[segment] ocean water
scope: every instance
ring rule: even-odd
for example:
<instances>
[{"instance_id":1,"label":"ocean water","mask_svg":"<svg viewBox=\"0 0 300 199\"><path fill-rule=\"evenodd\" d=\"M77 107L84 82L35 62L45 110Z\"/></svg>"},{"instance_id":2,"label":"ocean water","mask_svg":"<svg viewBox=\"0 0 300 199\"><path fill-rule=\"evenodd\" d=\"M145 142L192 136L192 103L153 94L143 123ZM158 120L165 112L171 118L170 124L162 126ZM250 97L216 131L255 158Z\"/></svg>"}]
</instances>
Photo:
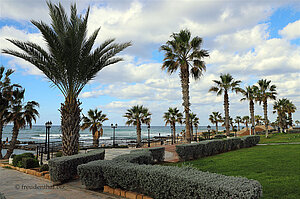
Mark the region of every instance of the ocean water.
<instances>
[{"instance_id":1,"label":"ocean water","mask_svg":"<svg viewBox=\"0 0 300 199\"><path fill-rule=\"evenodd\" d=\"M31 128L27 127L22 130L21 128L19 133L18 140L23 141L27 141L44 142L46 133L45 132L45 126L36 125ZM115 131L116 139L136 139L136 128L133 126L118 126ZM150 137L159 136L159 135L164 136L171 135L171 130L170 126L151 126L150 133ZM61 131L60 126L53 126L50 130L50 141L61 141ZM99 139L113 139L113 129L109 126L103 126L103 136ZM12 131L13 125L8 125L3 129L3 133L2 140L5 141L7 137L10 141L12 135ZM92 133L87 129L80 132L80 140L85 141L92 140ZM146 126L142 126L142 139L148 137L148 131ZM181 131L185 129L185 126L176 126L176 134L180 134ZM208 127L204 126L198 126L198 132L206 131ZM219 130L223 130L225 127L219 127Z\"/></svg>"}]
</instances>

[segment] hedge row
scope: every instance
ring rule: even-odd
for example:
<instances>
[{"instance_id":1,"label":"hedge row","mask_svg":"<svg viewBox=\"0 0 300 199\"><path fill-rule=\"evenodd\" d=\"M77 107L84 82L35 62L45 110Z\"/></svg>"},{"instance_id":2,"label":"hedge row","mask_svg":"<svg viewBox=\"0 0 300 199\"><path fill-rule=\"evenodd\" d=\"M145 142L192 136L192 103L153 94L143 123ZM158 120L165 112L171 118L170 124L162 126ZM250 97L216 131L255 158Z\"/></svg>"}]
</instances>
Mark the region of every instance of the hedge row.
<instances>
[{"instance_id":1,"label":"hedge row","mask_svg":"<svg viewBox=\"0 0 300 199\"><path fill-rule=\"evenodd\" d=\"M255 199L262 196L262 187L258 181L246 179L247 178L227 176L206 172L202 172L193 168L152 165L142 165L125 162L104 160L102 161L94 161L78 166L78 171L82 184L86 186L89 189L102 189L105 184L113 188L119 188L125 190L141 193L158 199L163 198L176 198L180 199L185 198L251 198ZM148 156L150 152L144 151L131 154L130 155L136 154L134 155Z\"/></svg>"},{"instance_id":2,"label":"hedge row","mask_svg":"<svg viewBox=\"0 0 300 199\"><path fill-rule=\"evenodd\" d=\"M71 179L77 175L77 166L83 164L93 161L98 160L103 160L105 155L105 151L104 149L100 149L98 150L94 150L89 152L85 154L80 154L69 156L58 157L56 158L50 159L48 163L49 167L49 172L51 177L51 181L55 182L56 183L62 183Z\"/></svg>"},{"instance_id":3,"label":"hedge row","mask_svg":"<svg viewBox=\"0 0 300 199\"><path fill-rule=\"evenodd\" d=\"M153 148L141 149L137 150L133 150L129 153L133 153L143 151L148 151L150 152L152 157L153 157L153 161L157 163L158 162L163 162L164 160L165 152L165 148L163 147L155 147Z\"/></svg>"},{"instance_id":4,"label":"hedge row","mask_svg":"<svg viewBox=\"0 0 300 199\"><path fill-rule=\"evenodd\" d=\"M238 138L219 139L202 141L198 143L197 143L178 145L176 147L176 151L181 161L184 161L196 159L221 153L246 147L251 147L255 145L259 142L260 138L260 136L244 136L246 137Z\"/></svg>"}]
</instances>

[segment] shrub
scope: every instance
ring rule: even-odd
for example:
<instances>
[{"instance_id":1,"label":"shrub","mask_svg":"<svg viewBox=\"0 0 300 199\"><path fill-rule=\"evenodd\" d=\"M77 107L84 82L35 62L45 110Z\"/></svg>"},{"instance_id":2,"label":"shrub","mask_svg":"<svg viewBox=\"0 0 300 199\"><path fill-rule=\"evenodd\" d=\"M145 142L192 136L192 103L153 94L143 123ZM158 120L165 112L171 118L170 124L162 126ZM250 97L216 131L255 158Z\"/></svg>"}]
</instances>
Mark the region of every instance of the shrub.
<instances>
[{"instance_id":1,"label":"shrub","mask_svg":"<svg viewBox=\"0 0 300 199\"><path fill-rule=\"evenodd\" d=\"M63 155L61 151L59 151L54 155L57 157L62 157Z\"/></svg>"},{"instance_id":2,"label":"shrub","mask_svg":"<svg viewBox=\"0 0 300 199\"><path fill-rule=\"evenodd\" d=\"M125 190L138 192L158 199L163 198L176 198L180 199L185 198L259 198L262 194L262 187L258 181L253 180L249 180L245 178L228 176L206 172L202 172L198 170L190 168L153 165L142 165L120 162L114 162L107 160L102 161L95 161L78 166L78 171L82 184L86 186L89 189L102 189L105 184L113 188L120 188Z\"/></svg>"},{"instance_id":3,"label":"shrub","mask_svg":"<svg viewBox=\"0 0 300 199\"><path fill-rule=\"evenodd\" d=\"M152 164L154 163L153 156L152 156L150 151L142 150L135 150L130 153L131 154L126 154L118 156L113 159L114 162L119 162L143 164Z\"/></svg>"},{"instance_id":4,"label":"shrub","mask_svg":"<svg viewBox=\"0 0 300 199\"><path fill-rule=\"evenodd\" d=\"M153 156L153 161L156 162L163 162L164 160L165 152L165 148L163 147L155 147L153 148L141 149L137 150L133 150L129 153L133 153L139 151L150 151L152 158Z\"/></svg>"},{"instance_id":5,"label":"shrub","mask_svg":"<svg viewBox=\"0 0 300 199\"><path fill-rule=\"evenodd\" d=\"M225 151L235 150L244 147L251 147L255 145L259 142L260 137L258 136L244 136L246 137L239 138L217 139L202 141L197 143L178 145L176 147L176 151L181 161L184 161L196 159L203 157L214 155L220 153L227 152Z\"/></svg>"},{"instance_id":6,"label":"shrub","mask_svg":"<svg viewBox=\"0 0 300 199\"><path fill-rule=\"evenodd\" d=\"M48 163L51 180L56 183L62 183L66 181L71 179L77 175L77 166L83 164L87 163L91 161L99 160L103 160L105 155L105 151L104 149L100 149L98 150L94 150L89 152L85 154L79 154L70 156L66 156L50 159Z\"/></svg>"},{"instance_id":7,"label":"shrub","mask_svg":"<svg viewBox=\"0 0 300 199\"><path fill-rule=\"evenodd\" d=\"M228 136L221 134L217 134L219 135L214 136L214 139L222 139L227 137Z\"/></svg>"},{"instance_id":8,"label":"shrub","mask_svg":"<svg viewBox=\"0 0 300 199\"><path fill-rule=\"evenodd\" d=\"M35 158L34 154L32 153L24 153L22 154L21 154L13 156L13 166L18 167L23 167L22 159L25 158Z\"/></svg>"},{"instance_id":9,"label":"shrub","mask_svg":"<svg viewBox=\"0 0 300 199\"><path fill-rule=\"evenodd\" d=\"M6 198L3 193L0 192L0 199L6 199Z\"/></svg>"},{"instance_id":10,"label":"shrub","mask_svg":"<svg viewBox=\"0 0 300 199\"><path fill-rule=\"evenodd\" d=\"M39 167L39 163L37 159L29 157L24 157L22 160L22 164L25 169L27 169Z\"/></svg>"},{"instance_id":11,"label":"shrub","mask_svg":"<svg viewBox=\"0 0 300 199\"><path fill-rule=\"evenodd\" d=\"M49 171L49 167L48 164L43 164L40 169L40 172L45 171Z\"/></svg>"}]
</instances>

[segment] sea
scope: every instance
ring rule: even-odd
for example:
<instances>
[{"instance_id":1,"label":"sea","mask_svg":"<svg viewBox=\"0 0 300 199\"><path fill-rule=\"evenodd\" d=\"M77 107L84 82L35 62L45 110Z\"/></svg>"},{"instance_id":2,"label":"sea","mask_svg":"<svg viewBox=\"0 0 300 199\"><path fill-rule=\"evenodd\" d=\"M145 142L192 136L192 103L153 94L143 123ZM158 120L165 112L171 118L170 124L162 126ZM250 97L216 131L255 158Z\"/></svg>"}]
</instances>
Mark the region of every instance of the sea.
<instances>
[{"instance_id":1,"label":"sea","mask_svg":"<svg viewBox=\"0 0 300 199\"><path fill-rule=\"evenodd\" d=\"M44 143L45 141L46 129L44 125L36 125L31 128L27 127L22 129L21 128L19 133L18 140L22 142L34 141L36 143ZM136 128L133 126L118 126L115 130L115 136L116 140L125 139L136 139ZM150 131L150 138L157 136L166 136L171 135L171 130L170 126L151 126ZM52 126L50 130L50 142L57 141L61 141L61 137L62 135L60 126ZM109 126L103 126L103 135L100 139L100 144L102 140L107 140L108 143L112 142L113 136L113 129ZM88 143L92 141L92 133L87 129L80 132L80 141ZM2 141L4 141L8 138L9 141L12 136L13 125L8 125L4 127L3 132ZM147 126L142 126L142 139L148 139L148 131ZM186 128L184 126L176 126L176 134L182 135L179 133ZM198 132L208 131L206 126L198 126ZM18 154L24 151L21 150L17 150L13 153ZM223 130L225 127L219 127L219 130ZM2 154L7 150L3 149ZM216 128L212 126L212 129Z\"/></svg>"}]
</instances>

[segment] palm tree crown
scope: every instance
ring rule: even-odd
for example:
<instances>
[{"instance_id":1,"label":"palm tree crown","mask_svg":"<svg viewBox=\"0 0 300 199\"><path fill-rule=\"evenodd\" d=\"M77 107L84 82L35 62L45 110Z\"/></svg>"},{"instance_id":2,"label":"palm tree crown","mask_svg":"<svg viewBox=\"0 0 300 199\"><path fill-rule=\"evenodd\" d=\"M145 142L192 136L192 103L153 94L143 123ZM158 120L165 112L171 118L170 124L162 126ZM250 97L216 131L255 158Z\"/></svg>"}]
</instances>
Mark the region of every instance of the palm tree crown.
<instances>
[{"instance_id":1,"label":"palm tree crown","mask_svg":"<svg viewBox=\"0 0 300 199\"><path fill-rule=\"evenodd\" d=\"M179 33L173 33L171 36L172 40L167 41L166 44L161 46L160 50L165 51L165 57L163 61L162 69L166 71L171 74L175 72L179 69L180 70L180 74L183 98L183 103L185 115L185 119L189 122L189 108L190 104L189 99L189 78L190 74L195 79L199 79L202 75L206 68L205 63L202 59L209 56L208 51L201 49L202 42L202 38L198 37L191 38L191 34L189 30L185 29L180 31ZM190 123L188 122L184 125L186 125L186 138L188 142L191 142L190 127Z\"/></svg>"},{"instance_id":2,"label":"palm tree crown","mask_svg":"<svg viewBox=\"0 0 300 199\"><path fill-rule=\"evenodd\" d=\"M137 134L137 146L140 147L142 146L141 139L141 125L144 124L150 125L151 117L151 113L150 113L148 108L147 108L142 105L141 106L137 105L127 110L127 111L123 117L125 117L127 118L126 125L132 125L136 126Z\"/></svg>"}]
</instances>

